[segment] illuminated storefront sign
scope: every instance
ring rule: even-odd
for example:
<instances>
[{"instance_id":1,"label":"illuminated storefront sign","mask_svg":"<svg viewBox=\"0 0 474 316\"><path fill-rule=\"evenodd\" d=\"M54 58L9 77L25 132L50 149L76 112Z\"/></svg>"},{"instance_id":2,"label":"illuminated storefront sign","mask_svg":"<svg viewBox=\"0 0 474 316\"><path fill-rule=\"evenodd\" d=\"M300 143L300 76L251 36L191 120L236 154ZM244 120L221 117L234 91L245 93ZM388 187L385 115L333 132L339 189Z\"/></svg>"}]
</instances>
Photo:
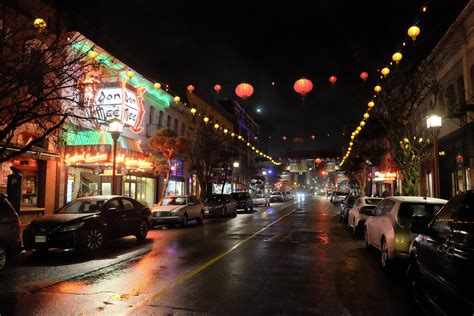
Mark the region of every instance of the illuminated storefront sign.
<instances>
[{"instance_id":1,"label":"illuminated storefront sign","mask_svg":"<svg viewBox=\"0 0 474 316\"><path fill-rule=\"evenodd\" d=\"M92 116L102 121L109 121L116 118L122 121L125 125L130 127L133 132L138 133L142 131L142 121L145 113L143 101L143 95L146 90L144 87L136 86L136 91L132 91L130 86L127 86L127 81L125 77L121 81L121 85L118 87L116 82L104 84L96 91L88 93L94 93L93 101L90 105L90 111ZM90 99L90 96L85 97Z\"/></svg>"},{"instance_id":2,"label":"illuminated storefront sign","mask_svg":"<svg viewBox=\"0 0 474 316\"><path fill-rule=\"evenodd\" d=\"M374 181L381 182L388 181L392 181L396 180L397 173L395 172L380 172L376 171L375 174Z\"/></svg>"},{"instance_id":3,"label":"illuminated storefront sign","mask_svg":"<svg viewBox=\"0 0 474 316\"><path fill-rule=\"evenodd\" d=\"M66 154L65 161L68 164L87 163L110 162L108 153L98 153L94 154L84 153L75 153L73 154ZM149 170L153 169L153 163L144 159L138 159L129 157L125 157L125 155L117 155L116 162L120 164L124 164L127 168L136 169L145 169Z\"/></svg>"}]
</instances>

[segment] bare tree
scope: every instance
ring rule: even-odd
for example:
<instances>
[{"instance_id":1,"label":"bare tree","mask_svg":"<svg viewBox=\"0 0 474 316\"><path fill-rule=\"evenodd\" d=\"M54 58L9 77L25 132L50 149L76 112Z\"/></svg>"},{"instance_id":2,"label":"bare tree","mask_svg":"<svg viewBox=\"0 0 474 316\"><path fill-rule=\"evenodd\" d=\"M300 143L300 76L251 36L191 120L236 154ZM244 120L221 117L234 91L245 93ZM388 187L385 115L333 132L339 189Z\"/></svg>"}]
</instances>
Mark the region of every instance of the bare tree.
<instances>
[{"instance_id":1,"label":"bare tree","mask_svg":"<svg viewBox=\"0 0 474 316\"><path fill-rule=\"evenodd\" d=\"M7 161L16 156L21 155L35 147L46 148L47 142L59 141L59 128L68 123L81 124L82 120L87 120L86 112L82 110L81 85L86 75L91 69L92 65L88 60L86 51L76 48L81 46L83 40L79 36L67 33L59 26L55 26L55 32L50 32L49 27L35 27L31 21L13 11L8 10L6 14L9 18L4 20L2 37L0 39L0 163Z\"/></svg>"},{"instance_id":2,"label":"bare tree","mask_svg":"<svg viewBox=\"0 0 474 316\"><path fill-rule=\"evenodd\" d=\"M224 186L227 179L227 170L233 157L236 155L237 148L232 146L225 138L227 136L221 135L206 124L198 122L192 134L189 149L189 157L192 163L192 167L196 172L201 188L201 198L207 197L212 191L212 183L221 177Z\"/></svg>"},{"instance_id":3,"label":"bare tree","mask_svg":"<svg viewBox=\"0 0 474 316\"><path fill-rule=\"evenodd\" d=\"M383 84L384 92L376 99L377 107L375 114L385 128L394 162L403 176L402 180L404 195L418 195L419 173L420 164L429 153L429 143L426 139L426 129L421 127L419 123L424 121L427 111L436 107L442 89L436 77L436 64L432 62L425 62L421 66L410 64L396 67Z\"/></svg>"}]
</instances>

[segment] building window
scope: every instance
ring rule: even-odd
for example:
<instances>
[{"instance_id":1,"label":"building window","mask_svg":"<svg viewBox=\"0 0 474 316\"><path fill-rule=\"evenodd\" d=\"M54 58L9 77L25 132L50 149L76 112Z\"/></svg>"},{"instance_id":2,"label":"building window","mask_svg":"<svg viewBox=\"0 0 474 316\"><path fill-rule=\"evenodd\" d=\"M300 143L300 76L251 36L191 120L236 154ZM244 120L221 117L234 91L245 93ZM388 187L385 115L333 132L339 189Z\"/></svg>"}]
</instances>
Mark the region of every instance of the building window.
<instances>
[{"instance_id":1,"label":"building window","mask_svg":"<svg viewBox=\"0 0 474 316\"><path fill-rule=\"evenodd\" d=\"M461 107L465 102L465 95L464 82L464 78L462 74L461 76L459 76L456 83L457 89L457 104L456 108Z\"/></svg>"},{"instance_id":2,"label":"building window","mask_svg":"<svg viewBox=\"0 0 474 316\"><path fill-rule=\"evenodd\" d=\"M178 134L178 126L179 122L178 124L178 119L175 118L174 123L174 130L176 134L177 136Z\"/></svg>"},{"instance_id":3,"label":"building window","mask_svg":"<svg viewBox=\"0 0 474 316\"><path fill-rule=\"evenodd\" d=\"M446 109L447 107L447 112L450 113L454 110L455 106L455 90L453 85L450 85L446 90L446 94L447 104Z\"/></svg>"},{"instance_id":4,"label":"building window","mask_svg":"<svg viewBox=\"0 0 474 316\"><path fill-rule=\"evenodd\" d=\"M158 122L160 127L164 126L163 125L163 119L164 115L163 111L160 111L159 114L159 122Z\"/></svg>"},{"instance_id":5,"label":"building window","mask_svg":"<svg viewBox=\"0 0 474 316\"><path fill-rule=\"evenodd\" d=\"M171 128L171 117L169 114L167 117L167 121L166 126L168 129Z\"/></svg>"},{"instance_id":6,"label":"building window","mask_svg":"<svg viewBox=\"0 0 474 316\"><path fill-rule=\"evenodd\" d=\"M150 105L149 120L149 124L154 124L155 122L155 108L151 106Z\"/></svg>"}]
</instances>

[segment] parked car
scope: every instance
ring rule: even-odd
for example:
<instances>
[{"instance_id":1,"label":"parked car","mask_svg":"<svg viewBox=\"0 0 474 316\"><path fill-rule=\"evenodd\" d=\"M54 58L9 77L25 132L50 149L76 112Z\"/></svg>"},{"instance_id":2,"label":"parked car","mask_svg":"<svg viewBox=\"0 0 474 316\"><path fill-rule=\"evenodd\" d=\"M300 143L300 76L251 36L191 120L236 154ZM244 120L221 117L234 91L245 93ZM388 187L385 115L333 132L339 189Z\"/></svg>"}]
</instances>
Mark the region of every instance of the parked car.
<instances>
[{"instance_id":1,"label":"parked car","mask_svg":"<svg viewBox=\"0 0 474 316\"><path fill-rule=\"evenodd\" d=\"M160 225L177 224L184 228L190 220L196 220L200 223L202 223L204 215L204 204L197 199L194 195L181 195L179 196L167 196L163 198L161 205L154 206L151 211L152 215L151 219L153 225Z\"/></svg>"},{"instance_id":2,"label":"parked car","mask_svg":"<svg viewBox=\"0 0 474 316\"><path fill-rule=\"evenodd\" d=\"M231 196L227 194L210 194L204 201L204 217L221 216L237 216L237 209L235 200L231 198Z\"/></svg>"},{"instance_id":3,"label":"parked car","mask_svg":"<svg viewBox=\"0 0 474 316\"><path fill-rule=\"evenodd\" d=\"M293 200L294 198L294 196L292 192L290 191L286 191L285 193L287 200Z\"/></svg>"},{"instance_id":4,"label":"parked car","mask_svg":"<svg viewBox=\"0 0 474 316\"><path fill-rule=\"evenodd\" d=\"M410 248L410 261L407 273L407 285L415 299L425 311L427 315L431 314L474 315L474 192L471 190L453 198L439 211L430 223L426 221L413 221L411 225L412 231L419 234L414 240Z\"/></svg>"},{"instance_id":5,"label":"parked car","mask_svg":"<svg viewBox=\"0 0 474 316\"><path fill-rule=\"evenodd\" d=\"M270 202L284 202L285 200L285 198L282 192L280 191L275 191L271 193L270 198Z\"/></svg>"},{"instance_id":6,"label":"parked car","mask_svg":"<svg viewBox=\"0 0 474 316\"><path fill-rule=\"evenodd\" d=\"M253 204L252 199L249 192L234 192L230 194L231 196L236 202L237 209L244 209L245 211L249 211L247 210L253 211Z\"/></svg>"},{"instance_id":7,"label":"parked car","mask_svg":"<svg viewBox=\"0 0 474 316\"><path fill-rule=\"evenodd\" d=\"M340 210L341 208L340 215L340 220L345 223L347 223L348 215L348 213L350 209L354 205L355 201L360 197L356 196L348 195L341 201L340 206Z\"/></svg>"},{"instance_id":8,"label":"parked car","mask_svg":"<svg viewBox=\"0 0 474 316\"><path fill-rule=\"evenodd\" d=\"M348 194L347 192L335 191L334 191L330 199L330 201L334 204L341 203Z\"/></svg>"},{"instance_id":9,"label":"parked car","mask_svg":"<svg viewBox=\"0 0 474 316\"><path fill-rule=\"evenodd\" d=\"M16 212L5 194L0 193L0 271L3 270L10 259L11 256L18 254L21 250L20 224L20 220Z\"/></svg>"},{"instance_id":10,"label":"parked car","mask_svg":"<svg viewBox=\"0 0 474 316\"><path fill-rule=\"evenodd\" d=\"M350 210L349 209L347 223L348 227L352 229L353 234L355 235L363 230L364 225L367 218L374 215L374 211L376 207L384 198L368 197L359 197Z\"/></svg>"},{"instance_id":11,"label":"parked car","mask_svg":"<svg viewBox=\"0 0 474 316\"><path fill-rule=\"evenodd\" d=\"M252 201L254 206L262 205L266 206L270 206L270 196L266 194L256 193L252 199Z\"/></svg>"},{"instance_id":12,"label":"parked car","mask_svg":"<svg viewBox=\"0 0 474 316\"><path fill-rule=\"evenodd\" d=\"M25 228L23 235L23 242L26 249L33 249L43 251L49 248L76 248L88 253L97 251L102 248L106 241L113 238L118 238L134 234L138 240L145 240L150 226L150 209L132 198L120 196L91 196L77 199L61 208L54 213L34 220Z\"/></svg>"},{"instance_id":13,"label":"parked car","mask_svg":"<svg viewBox=\"0 0 474 316\"><path fill-rule=\"evenodd\" d=\"M374 216L367 218L364 227L364 235L366 248L372 246L380 251L380 262L383 268L387 268L391 260L397 258L408 258L409 248L412 241L416 236L410 229L411 224L413 220L417 221L421 219L427 220L431 220L434 216L447 201L442 199L410 196L392 196L386 198L378 204L374 212Z\"/></svg>"}]
</instances>

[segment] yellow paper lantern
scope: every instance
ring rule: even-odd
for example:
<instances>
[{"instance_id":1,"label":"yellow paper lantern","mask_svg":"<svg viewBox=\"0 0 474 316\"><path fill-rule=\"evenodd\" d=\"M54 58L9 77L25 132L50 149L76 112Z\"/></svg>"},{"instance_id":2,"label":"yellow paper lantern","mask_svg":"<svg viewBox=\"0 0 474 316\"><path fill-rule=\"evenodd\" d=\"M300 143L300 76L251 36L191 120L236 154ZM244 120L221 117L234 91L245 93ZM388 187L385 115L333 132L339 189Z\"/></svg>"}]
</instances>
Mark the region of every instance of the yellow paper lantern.
<instances>
[{"instance_id":1,"label":"yellow paper lantern","mask_svg":"<svg viewBox=\"0 0 474 316\"><path fill-rule=\"evenodd\" d=\"M91 59L95 59L98 55L98 53L92 50L91 49L88 53L88 57Z\"/></svg>"},{"instance_id":2,"label":"yellow paper lantern","mask_svg":"<svg viewBox=\"0 0 474 316\"><path fill-rule=\"evenodd\" d=\"M135 75L133 71L129 70L127 72L126 70L126 75L130 80Z\"/></svg>"},{"instance_id":3,"label":"yellow paper lantern","mask_svg":"<svg viewBox=\"0 0 474 316\"><path fill-rule=\"evenodd\" d=\"M153 84L155 85L153 85L155 89L160 89L161 88L161 84L157 82L155 83Z\"/></svg>"},{"instance_id":4,"label":"yellow paper lantern","mask_svg":"<svg viewBox=\"0 0 474 316\"><path fill-rule=\"evenodd\" d=\"M33 23L35 28L40 32L44 30L47 26L47 25L44 19L40 18L36 18Z\"/></svg>"},{"instance_id":5,"label":"yellow paper lantern","mask_svg":"<svg viewBox=\"0 0 474 316\"><path fill-rule=\"evenodd\" d=\"M243 139L242 138L241 134L240 136L239 134L237 138L239 139L237 140L239 140Z\"/></svg>"},{"instance_id":6,"label":"yellow paper lantern","mask_svg":"<svg viewBox=\"0 0 474 316\"><path fill-rule=\"evenodd\" d=\"M214 123L214 128L217 129L221 126L220 125L216 123L215 125Z\"/></svg>"},{"instance_id":7,"label":"yellow paper lantern","mask_svg":"<svg viewBox=\"0 0 474 316\"><path fill-rule=\"evenodd\" d=\"M231 137L235 137L235 133L233 131L231 134Z\"/></svg>"},{"instance_id":8,"label":"yellow paper lantern","mask_svg":"<svg viewBox=\"0 0 474 316\"><path fill-rule=\"evenodd\" d=\"M352 141L355 137L354 135L351 135L350 139L351 138Z\"/></svg>"},{"instance_id":9,"label":"yellow paper lantern","mask_svg":"<svg viewBox=\"0 0 474 316\"><path fill-rule=\"evenodd\" d=\"M349 145L352 146L353 144L353 142L350 142Z\"/></svg>"},{"instance_id":10,"label":"yellow paper lantern","mask_svg":"<svg viewBox=\"0 0 474 316\"><path fill-rule=\"evenodd\" d=\"M178 103L179 101L180 103L180 97L179 96L175 96L174 98L174 102Z\"/></svg>"},{"instance_id":11,"label":"yellow paper lantern","mask_svg":"<svg viewBox=\"0 0 474 316\"><path fill-rule=\"evenodd\" d=\"M366 125L365 121L361 121L360 124L361 128L362 127Z\"/></svg>"},{"instance_id":12,"label":"yellow paper lantern","mask_svg":"<svg viewBox=\"0 0 474 316\"><path fill-rule=\"evenodd\" d=\"M364 119L367 119L371 116L367 113L366 113L363 115Z\"/></svg>"},{"instance_id":13,"label":"yellow paper lantern","mask_svg":"<svg viewBox=\"0 0 474 316\"><path fill-rule=\"evenodd\" d=\"M206 124L209 122L209 118L208 117L204 117L203 120Z\"/></svg>"},{"instance_id":14,"label":"yellow paper lantern","mask_svg":"<svg viewBox=\"0 0 474 316\"><path fill-rule=\"evenodd\" d=\"M359 125L357 128L358 133L359 131L360 133L361 128L362 129Z\"/></svg>"},{"instance_id":15,"label":"yellow paper lantern","mask_svg":"<svg viewBox=\"0 0 474 316\"><path fill-rule=\"evenodd\" d=\"M382 75L385 77L390 73L390 69L388 67L384 67L381 71Z\"/></svg>"},{"instance_id":16,"label":"yellow paper lantern","mask_svg":"<svg viewBox=\"0 0 474 316\"><path fill-rule=\"evenodd\" d=\"M225 128L223 131L225 135L226 134L228 133L228 129Z\"/></svg>"},{"instance_id":17,"label":"yellow paper lantern","mask_svg":"<svg viewBox=\"0 0 474 316\"><path fill-rule=\"evenodd\" d=\"M407 33L412 39L414 42L416 39L416 38L420 33L420 28L417 26L412 26L408 29Z\"/></svg>"},{"instance_id":18,"label":"yellow paper lantern","mask_svg":"<svg viewBox=\"0 0 474 316\"><path fill-rule=\"evenodd\" d=\"M372 101L370 101L369 103L368 101L368 106L370 109L374 107L375 105L376 104Z\"/></svg>"},{"instance_id":19,"label":"yellow paper lantern","mask_svg":"<svg viewBox=\"0 0 474 316\"><path fill-rule=\"evenodd\" d=\"M378 85L374 87L374 91L377 93L380 93L382 91L382 87L379 85Z\"/></svg>"},{"instance_id":20,"label":"yellow paper lantern","mask_svg":"<svg viewBox=\"0 0 474 316\"><path fill-rule=\"evenodd\" d=\"M397 52L392 55L392 60L395 61L396 64L398 64L402 58L404 56L399 52Z\"/></svg>"},{"instance_id":21,"label":"yellow paper lantern","mask_svg":"<svg viewBox=\"0 0 474 316\"><path fill-rule=\"evenodd\" d=\"M196 114L197 110L196 108L191 108L190 111L193 115Z\"/></svg>"}]
</instances>

